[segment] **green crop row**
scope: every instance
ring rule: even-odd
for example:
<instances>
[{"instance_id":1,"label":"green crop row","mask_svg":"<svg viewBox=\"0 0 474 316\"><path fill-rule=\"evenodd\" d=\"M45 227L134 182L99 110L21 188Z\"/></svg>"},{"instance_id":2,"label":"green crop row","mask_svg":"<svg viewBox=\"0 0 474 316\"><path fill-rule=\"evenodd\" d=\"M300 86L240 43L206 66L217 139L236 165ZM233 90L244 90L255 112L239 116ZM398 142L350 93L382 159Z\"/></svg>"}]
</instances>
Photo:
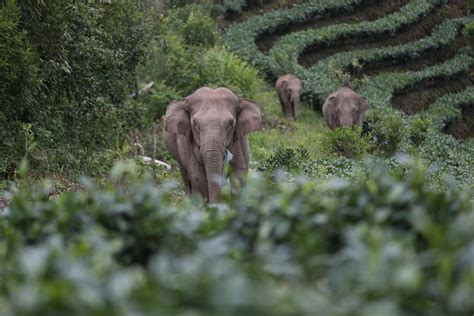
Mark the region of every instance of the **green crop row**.
<instances>
[{"instance_id":1,"label":"green crop row","mask_svg":"<svg viewBox=\"0 0 474 316\"><path fill-rule=\"evenodd\" d=\"M426 51L433 50L437 50L453 41L458 37L460 29L470 21L470 18L458 18L456 19L446 20L435 28L431 35L412 42L406 43L400 45L360 50L345 52L333 55L320 61L312 67L304 71L303 78L312 84L307 84L314 93L319 95L320 99L319 102L339 86L338 73L334 70L345 70L355 64L366 64L391 59L395 59L400 60L413 58Z\"/></svg>"},{"instance_id":2,"label":"green crop row","mask_svg":"<svg viewBox=\"0 0 474 316\"><path fill-rule=\"evenodd\" d=\"M270 65L271 71L277 76L287 72L300 73L304 72L304 68L298 64L298 58L302 52L310 46L336 43L339 39L354 37L368 37L383 34L395 33L404 26L412 24L419 20L434 8L435 2L427 0L413 0L398 11L374 21L366 21L359 23L351 24L347 23L332 25L324 28L307 30L290 34L282 38L270 51L269 56L271 60Z\"/></svg>"},{"instance_id":3,"label":"green crop row","mask_svg":"<svg viewBox=\"0 0 474 316\"><path fill-rule=\"evenodd\" d=\"M455 120L461 116L461 106L472 106L474 103L474 87L470 87L462 91L444 95L434 102L426 111L420 112L413 116L408 118L407 122L411 129L415 131L419 123L425 121L431 128L421 135L423 139L417 147L417 151L423 160L432 165L436 166L436 173L440 176L443 172L447 172L460 182L470 184L474 183L474 146L472 146L472 142L460 141L451 136L444 133L442 131L446 124Z\"/></svg>"},{"instance_id":4,"label":"green crop row","mask_svg":"<svg viewBox=\"0 0 474 316\"><path fill-rule=\"evenodd\" d=\"M460 52L454 57L444 62L424 69L419 71L411 71L396 73L384 73L372 78L369 82L360 88L360 93L368 98L372 107L383 107L390 106L390 101L394 93L415 85L421 82L429 79L444 78L449 78L461 73L466 72L474 63L474 59L469 53Z\"/></svg>"},{"instance_id":5,"label":"green crop row","mask_svg":"<svg viewBox=\"0 0 474 316\"><path fill-rule=\"evenodd\" d=\"M223 6L225 11L227 11L237 13L241 12L244 7L245 7L246 3L246 1L244 0L224 0Z\"/></svg>"},{"instance_id":6,"label":"green crop row","mask_svg":"<svg viewBox=\"0 0 474 316\"><path fill-rule=\"evenodd\" d=\"M432 127L439 132L444 128L446 124L462 116L460 108L462 106L474 104L474 87L470 87L460 92L447 94L441 97L426 110L413 116L413 120L418 117L430 119Z\"/></svg>"},{"instance_id":7,"label":"green crop row","mask_svg":"<svg viewBox=\"0 0 474 316\"><path fill-rule=\"evenodd\" d=\"M257 47L255 41L260 35L273 32L290 24L305 21L318 14L325 14L329 12L335 12L353 7L353 6L364 2L364 0L312 0L308 2L289 9L276 10L260 16L255 16L241 23L231 25L224 36L225 41L230 48L239 55L245 58L254 64L259 66L263 66L267 64L268 59Z\"/></svg>"},{"instance_id":8,"label":"green crop row","mask_svg":"<svg viewBox=\"0 0 474 316\"><path fill-rule=\"evenodd\" d=\"M399 73L383 73L373 78L365 85L360 88L360 93L364 95L370 100L371 108L368 115L368 120L372 116L371 111L375 114L380 110L390 113L396 113L397 111L391 107L390 102L394 93L402 91L407 88L415 86L420 83L427 80L442 78L450 78L459 74L465 73L474 63L474 58L468 53L461 52L453 58L442 63L424 69L420 71L411 71ZM451 174L458 181L462 183L472 183L474 180L474 157L472 147L466 143L457 140L452 136L444 134L435 128L438 126L436 122L433 127L429 129L423 135L423 139L421 143L416 145L415 152L421 156L427 165L436 166L436 176L440 178L443 173ZM444 113L433 110L425 115L425 118L436 121L442 120ZM404 120L412 126L415 119ZM405 150L410 151L409 147L405 144Z\"/></svg>"}]
</instances>

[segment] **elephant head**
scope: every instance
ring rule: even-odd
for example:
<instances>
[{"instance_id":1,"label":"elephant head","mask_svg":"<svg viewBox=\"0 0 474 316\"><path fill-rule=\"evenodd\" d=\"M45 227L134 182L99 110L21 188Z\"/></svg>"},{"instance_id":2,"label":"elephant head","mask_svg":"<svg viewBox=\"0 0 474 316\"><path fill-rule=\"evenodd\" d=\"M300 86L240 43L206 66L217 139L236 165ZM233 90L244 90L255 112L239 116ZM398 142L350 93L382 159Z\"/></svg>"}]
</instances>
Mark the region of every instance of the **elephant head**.
<instances>
[{"instance_id":1,"label":"elephant head","mask_svg":"<svg viewBox=\"0 0 474 316\"><path fill-rule=\"evenodd\" d=\"M298 111L300 106L300 97L303 90L303 82L299 79L293 75L288 74L281 77L277 80L276 87L281 102L284 115L288 118L292 118L296 120Z\"/></svg>"},{"instance_id":2,"label":"elephant head","mask_svg":"<svg viewBox=\"0 0 474 316\"><path fill-rule=\"evenodd\" d=\"M232 147L242 139L250 132L260 130L262 126L262 116L258 106L254 101L246 99L240 99L232 92L225 88L214 89L203 87L181 101L169 105L165 117L164 128L166 132L182 135L188 139L195 149L196 157L204 168L207 184L208 201L217 203L220 193L220 183L218 179L222 176L225 150Z\"/></svg>"},{"instance_id":3,"label":"elephant head","mask_svg":"<svg viewBox=\"0 0 474 316\"><path fill-rule=\"evenodd\" d=\"M349 87L343 87L328 97L323 106L323 115L328 125L331 129L335 129L339 127L346 127L356 125L361 126L366 113L368 109L368 100L364 97L360 96Z\"/></svg>"}]
</instances>

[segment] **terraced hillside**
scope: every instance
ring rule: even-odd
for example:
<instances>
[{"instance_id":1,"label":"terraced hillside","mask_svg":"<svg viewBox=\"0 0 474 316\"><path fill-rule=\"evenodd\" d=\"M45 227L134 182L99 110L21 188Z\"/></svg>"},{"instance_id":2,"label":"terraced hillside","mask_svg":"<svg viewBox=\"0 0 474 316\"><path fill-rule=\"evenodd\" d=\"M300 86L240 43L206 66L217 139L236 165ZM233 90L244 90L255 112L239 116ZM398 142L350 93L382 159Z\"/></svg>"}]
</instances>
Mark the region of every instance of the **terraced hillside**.
<instances>
[{"instance_id":1,"label":"terraced hillside","mask_svg":"<svg viewBox=\"0 0 474 316\"><path fill-rule=\"evenodd\" d=\"M433 142L448 142L467 157L473 157L472 142L457 140L470 138L474 135L473 116L474 100L472 91L473 83L474 61L463 33L464 26L473 19L465 9L457 5L434 0L312 0L283 9L267 11L263 14L251 16L243 21L236 22L228 28L225 36L228 46L238 54L263 70L272 81L283 73L293 72L305 81L305 99L317 112L328 95L340 86L342 80L350 80L360 93L369 99L370 106L369 117L376 111L401 115L408 125L415 118L422 117L430 120L433 131L427 138L432 137ZM469 165L473 163L472 158L466 158Z\"/></svg>"}]
</instances>

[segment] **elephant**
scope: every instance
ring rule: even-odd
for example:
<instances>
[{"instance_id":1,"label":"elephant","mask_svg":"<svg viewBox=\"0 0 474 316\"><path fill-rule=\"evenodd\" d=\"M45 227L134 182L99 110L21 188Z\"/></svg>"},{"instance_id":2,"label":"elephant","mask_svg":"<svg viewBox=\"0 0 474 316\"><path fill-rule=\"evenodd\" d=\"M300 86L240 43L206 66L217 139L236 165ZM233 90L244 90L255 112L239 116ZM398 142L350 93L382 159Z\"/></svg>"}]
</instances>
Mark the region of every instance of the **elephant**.
<instances>
[{"instance_id":1,"label":"elephant","mask_svg":"<svg viewBox=\"0 0 474 316\"><path fill-rule=\"evenodd\" d=\"M323 105L322 112L329 128L333 130L340 127L346 127L355 125L362 126L364 118L369 106L367 99L357 94L349 85L345 84L339 89L328 97Z\"/></svg>"},{"instance_id":2,"label":"elephant","mask_svg":"<svg viewBox=\"0 0 474 316\"><path fill-rule=\"evenodd\" d=\"M233 157L229 164L231 186L242 184L244 175L249 171L249 145L247 133L262 130L262 115L259 107L254 100L238 98L231 90L221 87L215 89L207 87L202 87L181 101L173 102L167 106L164 122L163 140L172 157L176 159L184 184L185 191L188 195L199 193L209 203L219 202L225 158Z\"/></svg>"},{"instance_id":3,"label":"elephant","mask_svg":"<svg viewBox=\"0 0 474 316\"><path fill-rule=\"evenodd\" d=\"M283 113L285 117L291 119L296 120L298 113L300 105L300 96L304 86L302 81L293 75L291 74L287 74L282 76L277 80L275 85L280 101L282 108Z\"/></svg>"}]
</instances>

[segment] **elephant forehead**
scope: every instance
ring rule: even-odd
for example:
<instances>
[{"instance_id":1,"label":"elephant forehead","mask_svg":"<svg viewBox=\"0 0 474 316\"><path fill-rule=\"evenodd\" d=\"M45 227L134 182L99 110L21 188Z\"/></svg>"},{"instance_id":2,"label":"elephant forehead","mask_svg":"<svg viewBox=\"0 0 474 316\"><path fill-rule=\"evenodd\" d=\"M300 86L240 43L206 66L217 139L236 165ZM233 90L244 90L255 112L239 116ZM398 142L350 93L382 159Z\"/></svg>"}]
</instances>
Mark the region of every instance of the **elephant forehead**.
<instances>
[{"instance_id":1,"label":"elephant forehead","mask_svg":"<svg viewBox=\"0 0 474 316\"><path fill-rule=\"evenodd\" d=\"M213 89L209 88L201 88L189 97L190 104L192 108L193 112L198 112L202 110L206 110L215 109L219 111L224 111L226 110L234 112L236 111L238 107L239 101L238 97L229 90L224 88Z\"/></svg>"},{"instance_id":2,"label":"elephant forehead","mask_svg":"<svg viewBox=\"0 0 474 316\"><path fill-rule=\"evenodd\" d=\"M238 101L239 98L230 90L229 89L220 87L215 89L207 87L202 87L195 91L191 96L191 98L204 99L228 99L231 101Z\"/></svg>"},{"instance_id":3,"label":"elephant forehead","mask_svg":"<svg viewBox=\"0 0 474 316\"><path fill-rule=\"evenodd\" d=\"M230 111L227 107L218 104L214 105L210 104L204 104L192 115L193 119L197 120L201 122L206 122L208 123L213 122L217 123L227 121L233 119L236 115Z\"/></svg>"},{"instance_id":4,"label":"elephant forehead","mask_svg":"<svg viewBox=\"0 0 474 316\"><path fill-rule=\"evenodd\" d=\"M350 88L346 87L343 87L337 91L337 95L342 96L347 98L350 97L358 97L358 95L355 91Z\"/></svg>"},{"instance_id":5,"label":"elephant forehead","mask_svg":"<svg viewBox=\"0 0 474 316\"><path fill-rule=\"evenodd\" d=\"M357 104L356 99L352 98L353 97L349 97L347 98L341 98L339 102L338 103L338 107L341 109L347 110L356 108L357 106Z\"/></svg>"}]
</instances>

